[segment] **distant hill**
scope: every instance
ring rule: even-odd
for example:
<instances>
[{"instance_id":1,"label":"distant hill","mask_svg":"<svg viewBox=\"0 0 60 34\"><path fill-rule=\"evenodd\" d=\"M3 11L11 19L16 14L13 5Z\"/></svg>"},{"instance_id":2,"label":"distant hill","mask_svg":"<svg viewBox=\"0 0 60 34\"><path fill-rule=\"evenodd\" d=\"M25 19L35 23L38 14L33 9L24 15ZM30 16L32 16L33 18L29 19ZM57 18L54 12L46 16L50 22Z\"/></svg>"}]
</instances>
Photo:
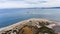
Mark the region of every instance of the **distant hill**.
<instances>
[{"instance_id":1,"label":"distant hill","mask_svg":"<svg viewBox=\"0 0 60 34\"><path fill-rule=\"evenodd\" d=\"M10 10L12 9L13 10L17 9L15 10L20 9L59 9L60 7L33 7L31 8L6 8L0 9L0 10L4 10L2 9L7 10L7 9Z\"/></svg>"}]
</instances>

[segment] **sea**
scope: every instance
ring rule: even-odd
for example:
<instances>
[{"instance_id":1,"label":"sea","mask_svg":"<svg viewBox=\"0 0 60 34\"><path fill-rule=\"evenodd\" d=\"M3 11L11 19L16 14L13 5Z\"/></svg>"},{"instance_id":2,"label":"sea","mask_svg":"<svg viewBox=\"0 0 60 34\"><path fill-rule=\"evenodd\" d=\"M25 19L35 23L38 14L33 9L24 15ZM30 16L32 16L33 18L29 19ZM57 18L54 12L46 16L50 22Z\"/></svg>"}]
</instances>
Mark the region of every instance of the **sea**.
<instances>
[{"instance_id":1,"label":"sea","mask_svg":"<svg viewBox=\"0 0 60 34\"><path fill-rule=\"evenodd\" d=\"M53 20L58 21L60 21L60 9L55 9L57 8L53 9L48 9L36 8L10 8L6 9L0 9L0 28L7 27L8 26L16 23L22 21L32 18L41 18Z\"/></svg>"}]
</instances>

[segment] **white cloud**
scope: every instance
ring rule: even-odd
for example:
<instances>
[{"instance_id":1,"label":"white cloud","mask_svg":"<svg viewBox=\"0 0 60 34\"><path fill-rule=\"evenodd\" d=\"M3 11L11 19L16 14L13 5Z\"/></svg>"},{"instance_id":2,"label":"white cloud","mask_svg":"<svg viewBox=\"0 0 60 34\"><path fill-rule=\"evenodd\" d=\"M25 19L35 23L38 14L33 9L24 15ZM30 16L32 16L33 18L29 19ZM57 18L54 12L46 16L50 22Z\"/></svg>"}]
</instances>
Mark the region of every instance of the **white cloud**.
<instances>
[{"instance_id":1,"label":"white cloud","mask_svg":"<svg viewBox=\"0 0 60 34\"><path fill-rule=\"evenodd\" d=\"M11 8L18 7L16 8L21 7L25 7L29 4L21 3L0 3L0 8Z\"/></svg>"},{"instance_id":2,"label":"white cloud","mask_svg":"<svg viewBox=\"0 0 60 34\"><path fill-rule=\"evenodd\" d=\"M46 3L44 4L49 7L50 6L54 7L55 6L59 7L58 6L60 7L60 0L52 0Z\"/></svg>"},{"instance_id":3,"label":"white cloud","mask_svg":"<svg viewBox=\"0 0 60 34\"><path fill-rule=\"evenodd\" d=\"M60 6L60 0L0 0L0 8L20 8L33 7L51 7L56 6Z\"/></svg>"},{"instance_id":4,"label":"white cloud","mask_svg":"<svg viewBox=\"0 0 60 34\"><path fill-rule=\"evenodd\" d=\"M32 4L23 3L19 2L21 3L17 2L19 3L11 2L12 3L6 2L8 3L0 3L0 8L24 8L33 7L37 7L33 5L36 5L34 4L30 5Z\"/></svg>"},{"instance_id":5,"label":"white cloud","mask_svg":"<svg viewBox=\"0 0 60 34\"><path fill-rule=\"evenodd\" d=\"M0 0L1 2L0 2L0 8L19 8L20 7L20 8L27 8L27 7L38 7L38 5L41 5L37 3L38 2L38 0L33 0L33 1L32 0L23 0L23 1L17 1L17 0L14 1L11 1L11 0L2 0L2 1ZM30 3L32 3L31 5ZM35 3L35 4L34 4ZM36 3L37 3L37 4Z\"/></svg>"}]
</instances>

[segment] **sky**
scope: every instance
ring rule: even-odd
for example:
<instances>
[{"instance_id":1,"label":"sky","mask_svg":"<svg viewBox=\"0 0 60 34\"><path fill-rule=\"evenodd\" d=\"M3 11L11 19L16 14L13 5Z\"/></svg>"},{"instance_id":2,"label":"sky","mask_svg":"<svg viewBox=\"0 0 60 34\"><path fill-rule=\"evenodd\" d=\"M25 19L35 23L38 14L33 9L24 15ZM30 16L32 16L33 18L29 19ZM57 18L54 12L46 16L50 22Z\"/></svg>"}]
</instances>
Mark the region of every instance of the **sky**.
<instances>
[{"instance_id":1,"label":"sky","mask_svg":"<svg viewBox=\"0 0 60 34\"><path fill-rule=\"evenodd\" d=\"M60 7L60 0L0 0L0 8L25 8L38 7Z\"/></svg>"}]
</instances>

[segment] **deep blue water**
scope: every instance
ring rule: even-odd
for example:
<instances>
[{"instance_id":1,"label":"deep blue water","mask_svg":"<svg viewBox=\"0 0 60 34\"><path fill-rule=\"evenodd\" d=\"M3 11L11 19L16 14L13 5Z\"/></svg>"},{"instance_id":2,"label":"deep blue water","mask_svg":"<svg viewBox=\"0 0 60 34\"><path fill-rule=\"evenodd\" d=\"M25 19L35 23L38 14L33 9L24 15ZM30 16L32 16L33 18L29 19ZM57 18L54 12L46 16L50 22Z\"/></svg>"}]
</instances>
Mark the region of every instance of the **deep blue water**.
<instances>
[{"instance_id":1,"label":"deep blue water","mask_svg":"<svg viewBox=\"0 0 60 34\"><path fill-rule=\"evenodd\" d=\"M18 9L0 9L0 28L3 27L5 27L11 25L20 21L21 21L32 18L42 18L49 19L53 20L60 21L60 9L34 9L30 8L32 9L20 8L16 8ZM35 13L39 13L37 14L26 14L24 13L29 13L30 12Z\"/></svg>"}]
</instances>

